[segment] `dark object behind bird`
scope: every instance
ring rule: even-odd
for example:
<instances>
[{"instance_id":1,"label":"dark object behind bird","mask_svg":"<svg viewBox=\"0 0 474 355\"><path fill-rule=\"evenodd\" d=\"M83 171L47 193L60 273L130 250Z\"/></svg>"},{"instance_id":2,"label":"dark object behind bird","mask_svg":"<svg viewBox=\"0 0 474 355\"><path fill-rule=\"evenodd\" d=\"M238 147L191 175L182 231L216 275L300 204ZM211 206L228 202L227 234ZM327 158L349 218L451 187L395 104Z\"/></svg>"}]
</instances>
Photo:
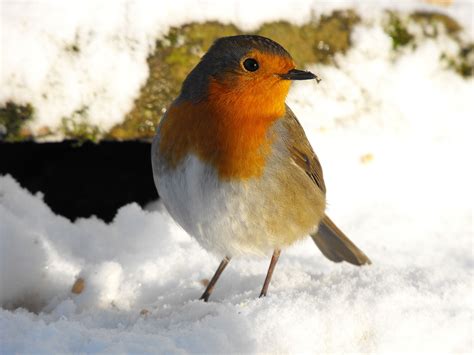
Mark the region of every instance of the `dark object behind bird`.
<instances>
[{"instance_id":1,"label":"dark object behind bird","mask_svg":"<svg viewBox=\"0 0 474 355\"><path fill-rule=\"evenodd\" d=\"M75 141L64 141L56 143L37 143L33 142L11 143L0 142L0 175L10 174L19 182L21 186L33 193L40 191L44 194L44 200L55 213L60 214L72 220L78 217L87 217L95 215L107 222L111 221L119 208L128 203L135 202L142 206L158 198L152 177L149 157L150 143L139 141L116 142L112 141L103 141L97 144L89 142L81 144Z\"/></svg>"}]
</instances>

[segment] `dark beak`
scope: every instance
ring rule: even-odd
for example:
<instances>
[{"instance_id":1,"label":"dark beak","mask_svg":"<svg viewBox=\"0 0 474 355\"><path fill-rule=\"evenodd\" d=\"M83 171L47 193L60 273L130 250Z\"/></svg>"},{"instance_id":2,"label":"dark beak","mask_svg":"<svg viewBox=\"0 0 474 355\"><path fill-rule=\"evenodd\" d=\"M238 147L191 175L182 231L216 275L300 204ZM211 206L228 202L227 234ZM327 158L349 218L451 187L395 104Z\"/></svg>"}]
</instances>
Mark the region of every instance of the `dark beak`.
<instances>
[{"instance_id":1,"label":"dark beak","mask_svg":"<svg viewBox=\"0 0 474 355\"><path fill-rule=\"evenodd\" d=\"M280 74L280 78L287 80L307 80L316 79L318 83L321 79L317 76L309 71L305 71L296 69L291 69L288 73L284 74Z\"/></svg>"}]
</instances>

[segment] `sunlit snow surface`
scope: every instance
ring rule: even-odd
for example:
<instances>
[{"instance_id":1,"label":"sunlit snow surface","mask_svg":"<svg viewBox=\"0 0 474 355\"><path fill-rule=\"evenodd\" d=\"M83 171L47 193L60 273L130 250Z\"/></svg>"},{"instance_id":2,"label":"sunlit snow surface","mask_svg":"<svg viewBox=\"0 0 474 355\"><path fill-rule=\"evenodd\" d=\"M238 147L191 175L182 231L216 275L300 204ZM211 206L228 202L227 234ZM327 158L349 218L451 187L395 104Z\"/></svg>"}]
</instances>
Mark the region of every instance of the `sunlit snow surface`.
<instances>
[{"instance_id":1,"label":"sunlit snow surface","mask_svg":"<svg viewBox=\"0 0 474 355\"><path fill-rule=\"evenodd\" d=\"M389 39L380 28L361 26L354 34L354 48L346 55L338 58L338 68L319 66L311 68L324 79L319 85L312 82L295 83L287 101L301 121L323 165L329 200L328 212L337 223L372 259L373 266L358 268L345 264L334 264L323 257L311 240L306 240L284 251L275 271L268 298L257 299L270 260L250 258L231 261L208 304L197 300L203 290L202 279L211 277L219 261L204 251L174 223L158 203L145 210L134 204L122 207L112 223L106 224L96 218L80 219L73 223L51 212L39 196L33 196L24 190L9 176L0 177L0 325L0 353L117 352L183 353L192 352L218 353L423 352L473 352L473 214L472 133L474 82L445 69L438 60L441 50L448 50L453 44L445 38L429 41L397 58L392 57ZM69 292L77 276L85 279L85 289L79 296Z\"/></svg>"}]
</instances>

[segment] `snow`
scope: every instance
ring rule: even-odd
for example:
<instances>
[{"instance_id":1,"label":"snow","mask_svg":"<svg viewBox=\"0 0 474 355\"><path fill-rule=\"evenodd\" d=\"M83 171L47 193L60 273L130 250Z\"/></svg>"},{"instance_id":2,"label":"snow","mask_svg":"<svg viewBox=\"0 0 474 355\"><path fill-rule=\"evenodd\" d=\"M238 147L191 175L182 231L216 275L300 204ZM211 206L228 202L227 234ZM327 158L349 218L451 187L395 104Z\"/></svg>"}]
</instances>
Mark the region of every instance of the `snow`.
<instances>
[{"instance_id":1,"label":"snow","mask_svg":"<svg viewBox=\"0 0 474 355\"><path fill-rule=\"evenodd\" d=\"M153 49L156 38L167 32L170 27L193 21L215 20L234 23L242 29L251 31L264 22L284 19L299 24L309 21L312 14L328 13L335 9L354 7L368 20L380 18L380 9L387 8L403 10L424 9L444 12L455 17L465 26L467 35L474 36L474 7L471 2L457 1L445 8L414 0L406 1L361 1L350 0L326 2L310 0L258 2L250 0L216 1L200 1L198 7L193 0L179 0L165 3L157 1L67 1L49 0L21 1L2 1L1 22L1 37L0 106L11 100L19 104L30 103L35 109L34 121L28 124L33 133L47 126L59 138L61 134L58 130L63 118L84 119L105 132L122 121L131 108L148 76L147 57ZM193 11L182 11L191 7Z\"/></svg>"},{"instance_id":2,"label":"snow","mask_svg":"<svg viewBox=\"0 0 474 355\"><path fill-rule=\"evenodd\" d=\"M205 252L161 210L145 211L135 204L124 206L109 226L94 218L72 222L53 214L38 196L32 196L8 176L0 178L0 212L2 304L7 308L13 302L41 311L37 316L22 309L0 311L2 353L103 352L149 352L168 353L191 352L275 352L284 353L307 352L396 352L400 351L467 352L472 348L472 288L471 217L467 206L431 206L432 201L417 201L407 209L389 195L371 189L373 170L359 164L354 173L370 178L361 188L370 195L363 201L356 193L345 197L345 203L352 201L350 208L330 209L350 235L370 256L375 264L360 269L347 265L332 264L321 256L312 241L308 240L283 253L267 298L256 299L269 261L251 258L231 261L208 305L197 300L203 288L199 280L211 276L218 262ZM77 276L85 278L84 292L75 296L69 290ZM424 177L433 173L433 165L423 172Z\"/></svg>"},{"instance_id":3,"label":"snow","mask_svg":"<svg viewBox=\"0 0 474 355\"><path fill-rule=\"evenodd\" d=\"M173 222L158 201L144 209L135 204L123 206L109 225L93 217L72 222L53 213L43 201L41 194L31 195L9 175L0 177L0 353L259 353L397 352L473 353L473 175L471 163L474 79L463 79L437 59L442 51L457 50L450 38L442 36L394 56L387 35L377 26L361 25L354 33L352 50L336 58L338 66L315 66L311 69L323 78L322 83L304 82L294 84L287 102L300 119L323 165L329 200L328 214L373 261L371 266L359 268L346 264L334 264L323 257L309 238L282 252L266 299L257 299L270 259L246 258L231 261L207 304L198 300L204 288L202 281L211 277L219 262ZM37 22L36 36L47 36L55 29L57 36L72 38L77 25L87 33L93 26L101 38L89 37L99 48L116 29L119 39L122 4L109 14L110 3L88 3L86 9L72 2L57 13L58 22L42 19L44 3L20 2L5 7L36 6L38 13L26 12L23 29L29 34ZM14 63L18 74L42 87L40 78L54 62L63 73L64 58L38 56L38 62L14 60L2 50L2 58ZM84 87L102 87L101 78L94 79L95 66L84 57L70 73L69 82L74 87L76 78L94 78ZM136 62L138 55L125 46L122 58L135 58L125 79L114 69L119 81L147 75ZM130 21L134 33L147 43L155 25L151 20L138 23ZM113 96L118 108L127 106L125 96L116 97L102 85L107 95L95 98L103 105ZM82 294L71 293L71 287L79 277L86 281ZM44 85L43 90L70 93L61 83L57 89ZM145 11L145 3L132 3L126 8ZM51 110L63 110L61 99L50 104ZM209 12L209 19L223 11L223 5ZM207 15L204 11L189 15L199 19ZM25 42L40 49L45 43ZM110 18L100 20L106 11ZM60 1L53 6L65 7Z\"/></svg>"}]
</instances>

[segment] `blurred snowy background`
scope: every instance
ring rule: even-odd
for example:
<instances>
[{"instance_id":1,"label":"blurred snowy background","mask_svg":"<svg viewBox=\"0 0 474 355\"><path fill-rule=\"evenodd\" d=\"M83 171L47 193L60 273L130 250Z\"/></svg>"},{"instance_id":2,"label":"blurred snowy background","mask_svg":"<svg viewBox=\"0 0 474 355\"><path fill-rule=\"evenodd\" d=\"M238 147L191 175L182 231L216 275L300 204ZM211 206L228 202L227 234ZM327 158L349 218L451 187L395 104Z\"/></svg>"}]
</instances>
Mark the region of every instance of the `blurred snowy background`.
<instances>
[{"instance_id":1,"label":"blurred snowy background","mask_svg":"<svg viewBox=\"0 0 474 355\"><path fill-rule=\"evenodd\" d=\"M233 261L222 277L209 304L197 300L203 289L202 280L210 277L219 261L204 251L171 220L158 201L145 208L132 204L122 207L109 225L95 217L70 220L53 213L38 194L32 195L8 175L0 177L0 353L196 353L440 352L473 353L473 206L472 139L474 111L473 48L473 3L468 1L290 1L167 1L1 1L1 62L0 83L1 133L8 139L60 140L65 137L108 138L148 137L175 87L161 76L198 58L204 48L195 45L183 53L182 46L207 28L189 23L207 23L214 32L239 31L272 33L284 41L290 30L312 34L308 22L320 27L330 22L328 41L322 38L305 58L303 45L289 48L294 57L323 78L322 83L295 83L287 101L299 118L323 165L328 191L329 213L374 262L370 267L357 268L327 261L309 239L283 252L267 298L256 299L269 261L251 258ZM348 36L340 50L329 45L335 30L343 26ZM5 118L10 111L27 112L25 122L17 127ZM334 11L344 11L342 23L335 19ZM280 20L290 24L270 30ZM174 81L182 75L176 69ZM168 66L159 66L163 57Z\"/></svg>"}]
</instances>

